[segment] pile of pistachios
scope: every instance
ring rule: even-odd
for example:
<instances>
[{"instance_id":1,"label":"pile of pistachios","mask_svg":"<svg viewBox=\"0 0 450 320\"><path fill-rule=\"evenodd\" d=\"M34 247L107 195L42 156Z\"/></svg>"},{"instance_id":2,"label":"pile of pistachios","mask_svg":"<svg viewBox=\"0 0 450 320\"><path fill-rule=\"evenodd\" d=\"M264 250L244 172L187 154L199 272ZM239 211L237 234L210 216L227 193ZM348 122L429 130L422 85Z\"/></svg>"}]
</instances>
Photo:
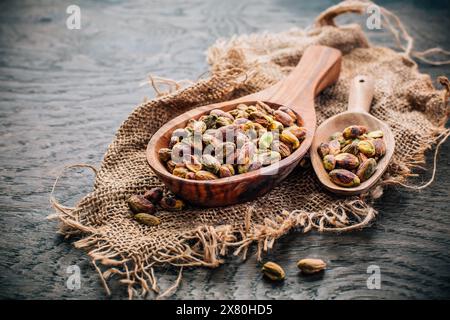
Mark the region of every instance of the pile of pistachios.
<instances>
[{"instance_id":1,"label":"pile of pistachios","mask_svg":"<svg viewBox=\"0 0 450 320\"><path fill-rule=\"evenodd\" d=\"M282 106L276 110L263 102L257 102L253 105L240 104L230 111L215 109L197 119L190 119L185 127L176 129L172 133L168 147L159 150L159 157L169 172L178 177L195 180L211 180L228 177L256 170L274 163L288 156L297 149L305 138L306 132L301 117L288 107Z\"/></svg>"},{"instance_id":2,"label":"pile of pistachios","mask_svg":"<svg viewBox=\"0 0 450 320\"><path fill-rule=\"evenodd\" d=\"M154 215L156 212L156 207L159 206L165 210L178 211L183 209L185 205L183 201L172 196L165 195L161 188L156 187L146 191L143 195L133 195L128 198L128 204L133 214L133 218L140 223L149 226L155 226L161 223L160 219Z\"/></svg>"},{"instance_id":3,"label":"pile of pistachios","mask_svg":"<svg viewBox=\"0 0 450 320\"><path fill-rule=\"evenodd\" d=\"M323 166L329 173L331 181L339 186L348 187L355 187L367 180L376 172L377 162L386 154L386 145L383 138L383 132L379 130L369 132L365 126L353 125L344 129L343 132L337 132L331 135L329 142L325 142L320 144L317 151L323 160Z\"/></svg>"}]
</instances>

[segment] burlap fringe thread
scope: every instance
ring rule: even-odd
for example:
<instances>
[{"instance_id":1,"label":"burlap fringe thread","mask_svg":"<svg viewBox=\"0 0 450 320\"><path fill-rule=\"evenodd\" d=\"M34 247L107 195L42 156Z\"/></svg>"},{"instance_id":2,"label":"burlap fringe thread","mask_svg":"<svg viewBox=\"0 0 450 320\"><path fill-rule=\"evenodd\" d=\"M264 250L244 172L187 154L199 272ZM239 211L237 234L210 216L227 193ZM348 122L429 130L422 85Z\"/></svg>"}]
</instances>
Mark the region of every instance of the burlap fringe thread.
<instances>
[{"instance_id":1,"label":"burlap fringe thread","mask_svg":"<svg viewBox=\"0 0 450 320\"><path fill-rule=\"evenodd\" d=\"M153 257L153 261L143 261L137 256L128 256L112 247L101 235L101 229L96 229L83 225L73 213L74 208L63 206L54 198L53 193L62 173L56 180L52 189L50 201L57 213L48 218L61 221L60 232L67 237L79 234L90 235L74 243L76 248L91 250L87 254L92 258L92 262L100 277L107 294L112 294L106 281L115 275L121 276L119 282L127 286L130 300L136 295L144 297L152 291L157 299L167 298L174 293L181 282L183 267L200 266L215 268L225 261L219 257L226 255L229 250L233 250L233 254L246 259L250 245L256 242L256 258L260 260L263 252L270 250L277 239L294 229L300 229L305 233L313 229L330 232L344 232L363 228L373 221L377 213L363 201L365 194L360 199L350 202L336 203L335 207L327 211L311 214L305 211L295 210L291 212L285 211L273 220L265 218L264 224L255 224L251 228L252 208L247 211L244 226L236 228L230 225L215 227L205 225L198 228L193 232L185 235L181 245L175 245L169 249L157 252L159 257ZM397 169L402 173L400 178L387 178L371 190L371 199L379 198L385 185L398 185L418 190L422 189L430 185L434 179L439 148L448 138L450 131L442 126L410 163ZM450 63L450 61L432 61L426 57L437 53L450 55L450 52L437 48L419 52L413 50L413 39L407 32L397 16L385 9L380 7L385 26L392 32L399 47L403 49L405 57L413 56L427 63L438 65ZM366 1L345 1L324 11L315 22L315 26L334 25L333 19L338 15L349 12L363 13L374 3ZM406 185L404 179L413 176L412 169L423 168L419 165L425 163L424 152L432 147L437 142L434 158L432 176L428 182L421 186ZM154 268L163 264L169 264L180 268L178 276L174 284L161 293L158 286ZM157 98L181 89L184 83L190 85L191 81L187 80L182 83L173 80L150 76L149 83L155 90ZM439 80L447 91L444 100L448 100L450 87L448 79L442 76ZM63 171L70 168L80 167L89 168L96 172L93 166L81 164L64 167ZM164 91L159 88L160 83L167 86L169 91ZM239 80L245 82L249 75L245 74ZM105 271L101 270L97 263L109 268ZM243 70L233 70L238 75ZM140 286L140 293L134 286ZM406 45L402 44L402 39L406 41ZM349 221L357 221L351 225Z\"/></svg>"}]
</instances>

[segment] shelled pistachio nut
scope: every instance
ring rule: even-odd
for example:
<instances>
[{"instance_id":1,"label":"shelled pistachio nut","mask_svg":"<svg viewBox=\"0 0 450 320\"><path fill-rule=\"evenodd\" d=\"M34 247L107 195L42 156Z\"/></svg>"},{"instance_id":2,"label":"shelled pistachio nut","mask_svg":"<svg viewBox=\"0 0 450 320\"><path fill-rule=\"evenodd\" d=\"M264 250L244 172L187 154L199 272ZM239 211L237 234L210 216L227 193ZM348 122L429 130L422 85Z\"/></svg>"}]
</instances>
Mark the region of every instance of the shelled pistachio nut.
<instances>
[{"instance_id":1,"label":"shelled pistachio nut","mask_svg":"<svg viewBox=\"0 0 450 320\"><path fill-rule=\"evenodd\" d=\"M360 184L360 180L358 176L350 171L349 171L345 169L333 169L329 174L331 181L336 184L345 187L355 187L359 185Z\"/></svg>"}]
</instances>

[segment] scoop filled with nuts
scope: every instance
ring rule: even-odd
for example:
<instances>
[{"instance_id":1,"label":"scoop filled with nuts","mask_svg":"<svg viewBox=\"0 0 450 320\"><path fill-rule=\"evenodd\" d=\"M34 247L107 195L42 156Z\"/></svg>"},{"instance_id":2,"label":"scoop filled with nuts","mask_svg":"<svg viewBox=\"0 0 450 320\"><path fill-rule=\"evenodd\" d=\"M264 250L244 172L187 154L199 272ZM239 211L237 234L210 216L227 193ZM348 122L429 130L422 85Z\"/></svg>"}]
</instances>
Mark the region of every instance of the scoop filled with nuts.
<instances>
[{"instance_id":1,"label":"scoop filled with nuts","mask_svg":"<svg viewBox=\"0 0 450 320\"><path fill-rule=\"evenodd\" d=\"M351 84L347 111L336 115L326 120L317 128L311 151L311 162L319 180L327 189L333 192L345 195L353 195L365 192L374 185L386 169L394 151L395 143L391 129L387 124L368 113L370 109L374 92L374 83L372 79L366 76L356 76Z\"/></svg>"},{"instance_id":2,"label":"scoop filled with nuts","mask_svg":"<svg viewBox=\"0 0 450 320\"><path fill-rule=\"evenodd\" d=\"M215 109L197 119L190 119L185 127L176 129L172 132L168 146L160 149L158 153L160 160L171 174L184 179L197 180L215 180L254 171L271 165L289 156L298 148L306 137L307 129L302 126L303 122L300 116L288 107L281 106L276 110L260 100L253 104L239 104L233 109L229 111Z\"/></svg>"},{"instance_id":3,"label":"scoop filled with nuts","mask_svg":"<svg viewBox=\"0 0 450 320\"><path fill-rule=\"evenodd\" d=\"M353 125L346 128L341 132L336 132L331 135L329 142L322 142L316 150L322 159L323 166L329 173L330 180L337 185L344 187L355 187L368 180L375 172L377 167L377 162L386 154L386 145L383 139L384 133L380 130L372 131L368 132L368 130L365 126Z\"/></svg>"}]
</instances>

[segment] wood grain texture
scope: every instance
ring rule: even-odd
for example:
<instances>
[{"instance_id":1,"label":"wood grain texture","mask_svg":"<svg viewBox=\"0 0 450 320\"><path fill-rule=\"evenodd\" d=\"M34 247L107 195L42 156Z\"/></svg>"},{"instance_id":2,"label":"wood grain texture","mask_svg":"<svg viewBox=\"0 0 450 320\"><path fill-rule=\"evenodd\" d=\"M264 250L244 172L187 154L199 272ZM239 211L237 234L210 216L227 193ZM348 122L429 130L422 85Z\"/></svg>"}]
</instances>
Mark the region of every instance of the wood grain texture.
<instances>
[{"instance_id":1,"label":"wood grain texture","mask_svg":"<svg viewBox=\"0 0 450 320\"><path fill-rule=\"evenodd\" d=\"M180 197L193 204L209 207L219 207L249 201L270 191L290 174L310 148L316 127L316 115L314 105L314 99L323 89L337 81L341 67L341 54L339 50L324 46L311 46L305 52L301 60L288 77L265 90L230 101L203 106L182 114L163 125L152 137L149 142L146 153L148 163L155 173L171 191ZM288 157L269 166L253 171L226 178L205 181L184 179L171 174L159 159L158 152L161 148L167 148L173 131L179 128L184 128L190 119L197 119L215 109L229 111L235 108L240 103L251 105L258 101L262 101L277 109L280 105L291 108L303 119L307 133L299 148Z\"/></svg>"},{"instance_id":2,"label":"wood grain texture","mask_svg":"<svg viewBox=\"0 0 450 320\"><path fill-rule=\"evenodd\" d=\"M4 1L0 3L0 204L0 298L43 299L106 299L104 291L97 274L85 255L55 233L57 223L47 221L46 216L52 212L49 203L49 193L55 177L64 164L87 162L98 165L120 124L144 96L151 98L153 94L148 86L139 86L149 73L176 79L195 79L208 69L203 52L218 38L251 32L278 31L309 25L320 11L335 3L327 0L309 1L280 0L220 1L78 1L82 14L82 29L77 31L65 28L66 6L65 2L36 0L32 2ZM376 204L380 214L375 224L363 231L340 235L311 233L306 235L291 233L277 242L272 253L265 258L279 262L286 269L287 279L283 284L274 285L262 279L258 265L252 256L245 262L231 258L219 269L185 269L182 285L173 299L236 299L325 299L450 298L450 222L449 203L450 147L447 142L439 154L437 179L427 190L412 192L400 187L390 187ZM407 28L416 39L415 44L420 50L438 45L449 50L450 9L447 1L383 1L379 3L400 15ZM69 206L91 190L93 175L87 171L73 171L67 173L56 193L57 198ZM321 277L307 278L299 276L295 264L298 259L308 256L320 257L328 263L329 268ZM380 265L382 279L380 290L367 290L367 266ZM81 289L72 291L66 287L68 265L78 265L81 270ZM370 40L377 45L392 46L392 38L381 31L370 32ZM439 75L450 75L450 66L434 67L419 65L422 72L429 73L434 80ZM176 270L168 269L159 270L161 288L169 287L176 278ZM113 299L127 299L126 289L112 282ZM354 21L364 22L363 18L347 15L338 19L339 23ZM431 172L424 172L416 181L420 183L430 177Z\"/></svg>"}]
</instances>

